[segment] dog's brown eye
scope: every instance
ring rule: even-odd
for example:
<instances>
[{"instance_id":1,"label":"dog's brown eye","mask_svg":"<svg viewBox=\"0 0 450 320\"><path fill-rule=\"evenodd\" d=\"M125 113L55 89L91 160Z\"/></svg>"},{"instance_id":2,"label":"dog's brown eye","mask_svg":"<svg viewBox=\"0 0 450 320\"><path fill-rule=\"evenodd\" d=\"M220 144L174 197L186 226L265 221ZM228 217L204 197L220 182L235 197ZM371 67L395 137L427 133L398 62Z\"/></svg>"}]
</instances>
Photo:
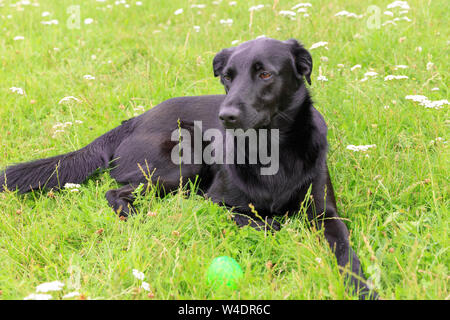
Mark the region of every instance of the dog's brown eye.
<instances>
[{"instance_id":1,"label":"dog's brown eye","mask_svg":"<svg viewBox=\"0 0 450 320\"><path fill-rule=\"evenodd\" d=\"M261 72L259 76L260 78L265 80L270 78L272 76L271 73L267 72Z\"/></svg>"}]
</instances>

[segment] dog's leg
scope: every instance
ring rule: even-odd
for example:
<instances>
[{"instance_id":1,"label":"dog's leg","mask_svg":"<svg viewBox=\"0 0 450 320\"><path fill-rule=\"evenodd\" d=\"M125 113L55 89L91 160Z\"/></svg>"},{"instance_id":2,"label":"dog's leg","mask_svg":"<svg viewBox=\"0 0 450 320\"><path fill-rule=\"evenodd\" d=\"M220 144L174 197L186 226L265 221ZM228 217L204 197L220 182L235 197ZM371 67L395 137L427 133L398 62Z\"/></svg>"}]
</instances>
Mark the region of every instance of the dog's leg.
<instances>
[{"instance_id":1,"label":"dog's leg","mask_svg":"<svg viewBox=\"0 0 450 320\"><path fill-rule=\"evenodd\" d=\"M366 279L363 273L359 259L351 247L349 241L349 232L346 226L337 214L335 199L333 189L327 167L325 175L318 181L313 182L313 192L314 206L308 210L308 217L315 227L324 229L324 235L336 257L341 270L345 275L346 280L350 283L352 288L354 289L361 299L378 299L378 294L370 289L366 283Z\"/></svg>"},{"instance_id":2,"label":"dog's leg","mask_svg":"<svg viewBox=\"0 0 450 320\"><path fill-rule=\"evenodd\" d=\"M111 190L108 191L105 196L109 204L120 217L126 217L130 214L135 213L136 211L133 205L133 201L135 200L133 193L137 186L133 185L134 184L130 184L120 188Z\"/></svg>"}]
</instances>

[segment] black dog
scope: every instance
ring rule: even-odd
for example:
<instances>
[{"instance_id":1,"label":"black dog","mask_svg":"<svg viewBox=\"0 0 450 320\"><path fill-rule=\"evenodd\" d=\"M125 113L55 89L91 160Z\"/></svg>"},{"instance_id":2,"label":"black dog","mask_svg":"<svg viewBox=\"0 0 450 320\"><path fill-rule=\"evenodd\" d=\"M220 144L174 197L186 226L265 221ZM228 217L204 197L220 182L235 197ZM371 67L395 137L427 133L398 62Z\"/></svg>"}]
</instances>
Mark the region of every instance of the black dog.
<instances>
[{"instance_id":1,"label":"black dog","mask_svg":"<svg viewBox=\"0 0 450 320\"><path fill-rule=\"evenodd\" d=\"M42 188L60 188L67 183L81 183L97 169L111 167L110 175L126 186L106 193L109 204L124 217L133 210L133 192L139 184L149 182L142 169L151 171L151 183L161 185L166 192L176 191L181 183L198 179L200 188L214 201L233 209L236 223L241 226L250 225L256 228L270 227L276 230L281 226L272 217L299 212L300 205L310 192L312 204L308 208L308 219L318 228L324 228L324 234L335 254L338 262L361 298L377 298L377 294L368 288L358 258L349 244L347 227L338 217L334 195L326 162L327 144L327 128L323 118L314 107L302 77L311 83L312 59L308 51L294 39L283 42L267 38L261 38L218 52L213 61L214 76L219 76L227 95L172 98L141 115L108 132L80 150L63 155L8 167L0 176L0 191L17 188L22 193ZM178 142L171 140L171 133L182 128L192 132L194 121L201 121L203 131L213 128L225 133L225 129L233 128L250 129L279 129L279 170L273 175L262 175L260 169L264 167L263 163L249 164L177 164L172 161L171 152Z\"/></svg>"}]
</instances>

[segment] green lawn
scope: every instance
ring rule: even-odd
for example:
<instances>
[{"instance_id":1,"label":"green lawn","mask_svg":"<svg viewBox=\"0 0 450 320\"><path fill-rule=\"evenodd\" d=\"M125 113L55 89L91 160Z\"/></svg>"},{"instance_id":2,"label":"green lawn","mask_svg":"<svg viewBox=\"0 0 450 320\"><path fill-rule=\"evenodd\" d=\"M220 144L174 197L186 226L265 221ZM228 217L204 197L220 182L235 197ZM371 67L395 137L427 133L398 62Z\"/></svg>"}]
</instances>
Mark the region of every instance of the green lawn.
<instances>
[{"instance_id":1,"label":"green lawn","mask_svg":"<svg viewBox=\"0 0 450 320\"><path fill-rule=\"evenodd\" d=\"M228 0L219 1L143 0L139 7L134 0L116 5L115 1L45 0L16 2L0 1L0 168L13 163L65 153L79 148L128 119L171 97L223 93L223 88L212 73L212 59L220 49L263 35L283 40L296 37L308 48L322 40L329 43L311 50L314 63L311 91L317 109L324 115L329 127L329 164L340 213L351 231L351 241L367 274L383 299L449 299L449 127L450 123L448 103L422 104L405 97L409 95L424 95L431 101L448 99L449 67L449 2L445 0L408 0L410 10L386 7L391 1L372 1L380 10L379 29L365 1L311 1L313 5L291 19L278 13L290 9L299 1L238 1L232 6ZM62 291L50 292L55 300L73 291L80 293L74 298L105 299L357 299L346 291L335 260L321 233L310 229L300 215L286 220L281 231L272 235L246 228L238 229L230 218L230 212L199 197L188 197L181 193L161 200L151 193L139 200L140 213L124 222L118 219L103 197L106 191L117 186L107 172L100 172L74 192L67 190L52 194L38 192L21 196L14 193L0 193L0 299L22 299L35 292L37 285L58 280L64 283ZM245 272L238 291L210 291L205 281L207 267L213 258L224 255L235 257ZM133 268L143 272L150 291L145 290L133 275ZM376 145L365 152L348 150L347 145ZM69 17L79 4L80 26ZM334 16L343 10L365 16L361 17ZM384 80L387 75L407 75L407 79ZM248 7L259 4L267 6L251 13ZM75 96L79 101L58 102L66 96ZM394 24L384 22L403 16L409 17ZM365 72L377 72L364 82ZM205 8L191 8L191 4L205 4ZM225 19L233 19L232 25L221 24ZM325 76L329 81L318 81L319 75ZM393 17L382 13L391 10ZM14 92L13 86L25 92Z\"/></svg>"}]
</instances>

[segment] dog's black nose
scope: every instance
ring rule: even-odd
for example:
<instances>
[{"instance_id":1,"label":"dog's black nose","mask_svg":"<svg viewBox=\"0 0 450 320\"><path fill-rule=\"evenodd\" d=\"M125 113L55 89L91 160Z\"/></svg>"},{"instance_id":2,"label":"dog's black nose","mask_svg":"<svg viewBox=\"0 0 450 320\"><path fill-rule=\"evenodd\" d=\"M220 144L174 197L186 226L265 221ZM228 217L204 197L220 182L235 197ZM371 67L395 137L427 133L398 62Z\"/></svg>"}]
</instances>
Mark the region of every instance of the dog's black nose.
<instances>
[{"instance_id":1,"label":"dog's black nose","mask_svg":"<svg viewBox=\"0 0 450 320\"><path fill-rule=\"evenodd\" d=\"M219 116L220 120L224 123L225 126L233 126L237 124L239 118L240 112L240 110L236 108L232 107L228 107L223 110L219 112Z\"/></svg>"}]
</instances>

